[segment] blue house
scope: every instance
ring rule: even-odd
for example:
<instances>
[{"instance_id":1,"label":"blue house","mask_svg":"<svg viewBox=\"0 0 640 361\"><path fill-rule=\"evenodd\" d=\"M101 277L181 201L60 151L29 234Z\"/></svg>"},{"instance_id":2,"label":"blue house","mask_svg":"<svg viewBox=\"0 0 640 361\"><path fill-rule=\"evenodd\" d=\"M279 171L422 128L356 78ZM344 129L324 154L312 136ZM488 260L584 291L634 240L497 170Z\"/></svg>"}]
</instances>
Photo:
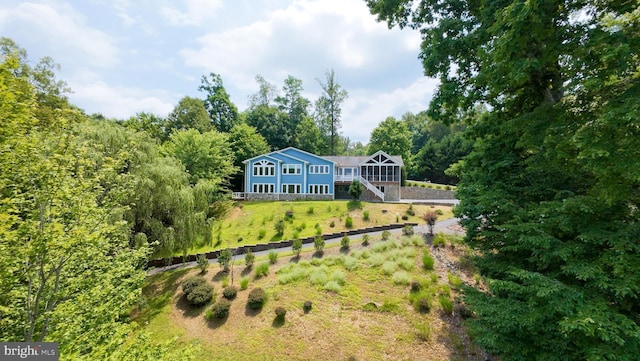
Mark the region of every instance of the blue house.
<instances>
[{"instance_id":1,"label":"blue house","mask_svg":"<svg viewBox=\"0 0 640 361\"><path fill-rule=\"evenodd\" d=\"M319 156L294 148L290 147L253 157L244 161L245 169L244 198L248 200L286 200L309 199L318 200L349 199L348 188L353 180L358 180L366 187L362 199L377 201L398 201L400 197L401 167L405 166L400 156L391 156L381 151L369 156Z\"/></svg>"}]
</instances>

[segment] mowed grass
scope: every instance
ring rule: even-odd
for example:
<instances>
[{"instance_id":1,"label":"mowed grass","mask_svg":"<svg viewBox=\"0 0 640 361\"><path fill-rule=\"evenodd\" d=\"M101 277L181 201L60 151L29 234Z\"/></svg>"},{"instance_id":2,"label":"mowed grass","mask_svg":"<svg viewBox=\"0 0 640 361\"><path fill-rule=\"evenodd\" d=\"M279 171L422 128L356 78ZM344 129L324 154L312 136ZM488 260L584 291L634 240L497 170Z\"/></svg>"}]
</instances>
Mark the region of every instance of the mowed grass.
<instances>
[{"instance_id":1,"label":"mowed grass","mask_svg":"<svg viewBox=\"0 0 640 361\"><path fill-rule=\"evenodd\" d=\"M394 223L414 222L423 224L422 215L428 210L439 209L443 214L437 219L441 220L453 217L451 207L445 206L416 205L387 203L376 203L345 201L295 201L291 202L243 202L231 210L226 218L212 225L210 239L190 250L191 254L208 252L213 250L265 243L313 236ZM285 225L283 234L277 234L275 226L279 220L283 220ZM352 226L347 228L345 224L348 216L352 219ZM411 206L414 215L409 215L408 211ZM287 216L288 211L292 216ZM403 220L404 215L407 219Z\"/></svg>"},{"instance_id":2,"label":"mowed grass","mask_svg":"<svg viewBox=\"0 0 640 361\"><path fill-rule=\"evenodd\" d=\"M422 264L422 256L425 251L424 240L418 235L411 237L399 237L386 241L373 239L370 247L353 246L349 252L340 251L337 247L330 249L321 257L309 251L298 258L280 258L276 264L270 266L267 277L255 278L253 272L236 263L233 280L237 286L243 277L249 277L248 289L240 291L232 303L229 318L222 320L206 321L203 313L211 305L195 310L185 305L179 284L185 277L198 273L197 269L168 272L149 277L144 293L147 300L143 310L134 314L134 319L160 341L177 338L180 345L193 344L198 348L196 358L202 360L377 360L454 359L462 355L453 343L452 335L441 316L448 311L441 309L453 296L445 278L440 280L434 271L425 270ZM261 310L255 311L246 308L248 292L257 287L262 287L267 293L267 302ZM221 298L222 283L231 281L230 276L221 274L218 267L212 266L204 277L214 286L217 300ZM419 298L426 299L431 309L428 313L420 312L414 305ZM274 309L284 307L287 311L284 322L276 320ZM304 301L311 301L312 307L308 313L303 310ZM411 281L420 285L418 290L412 291Z\"/></svg>"}]
</instances>

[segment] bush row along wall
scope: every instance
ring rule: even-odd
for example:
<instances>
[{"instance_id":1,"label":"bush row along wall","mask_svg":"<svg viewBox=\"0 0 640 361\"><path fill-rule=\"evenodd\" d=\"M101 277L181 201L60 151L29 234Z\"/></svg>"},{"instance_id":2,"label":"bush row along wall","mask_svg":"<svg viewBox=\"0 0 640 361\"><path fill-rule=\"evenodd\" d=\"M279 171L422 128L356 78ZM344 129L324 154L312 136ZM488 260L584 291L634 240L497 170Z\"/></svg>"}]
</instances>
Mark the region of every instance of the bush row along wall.
<instances>
[{"instance_id":1,"label":"bush row along wall","mask_svg":"<svg viewBox=\"0 0 640 361\"><path fill-rule=\"evenodd\" d=\"M455 199L455 192L448 190L442 190L429 188L415 187L401 187L401 199L418 199L422 200L435 199Z\"/></svg>"},{"instance_id":2,"label":"bush row along wall","mask_svg":"<svg viewBox=\"0 0 640 361\"><path fill-rule=\"evenodd\" d=\"M393 224L359 229L322 235L321 237L326 240L331 239L341 238L345 235L349 236L394 229L398 229L407 226L417 226L417 223L400 223L398 224ZM231 248L234 255L241 255L246 253L250 249L253 253L263 251L282 248L291 247L294 240L284 240L286 241L275 242L263 244L242 246L235 248ZM182 256L176 256L171 258L151 260L147 263L147 268L170 266L187 262L195 262L197 258L198 254L192 254L185 257L184 261ZM204 254L207 259L217 259L221 250L209 252ZM314 242L315 236L301 239L303 244L309 244Z\"/></svg>"}]
</instances>

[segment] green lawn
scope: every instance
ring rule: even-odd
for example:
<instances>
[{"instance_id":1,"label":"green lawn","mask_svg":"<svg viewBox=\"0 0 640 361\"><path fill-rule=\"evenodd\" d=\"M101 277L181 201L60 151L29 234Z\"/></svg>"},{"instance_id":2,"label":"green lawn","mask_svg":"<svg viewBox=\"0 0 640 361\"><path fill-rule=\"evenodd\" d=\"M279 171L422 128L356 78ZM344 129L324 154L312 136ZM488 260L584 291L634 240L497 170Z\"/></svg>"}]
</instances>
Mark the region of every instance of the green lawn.
<instances>
[{"instance_id":1,"label":"green lawn","mask_svg":"<svg viewBox=\"0 0 640 361\"><path fill-rule=\"evenodd\" d=\"M421 215L428 210L440 209L443 213L439 220L446 219L452 217L451 207L443 206L412 205L414 216L406 215L410 205L406 204L376 203L339 201L295 201L291 202L243 202L231 210L225 219L212 225L210 240L189 251L190 254L207 252L218 249L265 243L282 240L306 237L368 227L385 224L410 222L423 223ZM276 234L275 225L279 220L285 220L285 229L282 235ZM353 224L351 228L346 228L347 217L351 217ZM291 212L291 217L286 217L286 212ZM365 220L365 213L368 213L368 220ZM403 215L408 216L407 220L402 219Z\"/></svg>"}]
</instances>

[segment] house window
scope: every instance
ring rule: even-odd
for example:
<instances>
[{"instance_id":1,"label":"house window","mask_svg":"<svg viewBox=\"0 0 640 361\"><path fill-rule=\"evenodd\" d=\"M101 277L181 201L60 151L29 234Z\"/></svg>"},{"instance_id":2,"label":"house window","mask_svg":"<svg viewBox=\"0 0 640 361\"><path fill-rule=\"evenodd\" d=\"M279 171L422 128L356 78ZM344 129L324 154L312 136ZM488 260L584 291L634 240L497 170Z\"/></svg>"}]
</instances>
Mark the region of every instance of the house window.
<instances>
[{"instance_id":1,"label":"house window","mask_svg":"<svg viewBox=\"0 0 640 361\"><path fill-rule=\"evenodd\" d=\"M262 161L254 163L253 168L253 176L274 176L275 174L275 165L273 162L265 161L267 160L262 160Z\"/></svg>"},{"instance_id":2,"label":"house window","mask_svg":"<svg viewBox=\"0 0 640 361\"><path fill-rule=\"evenodd\" d=\"M300 194L301 192L301 185L299 184L282 184L282 193L296 194Z\"/></svg>"},{"instance_id":3,"label":"house window","mask_svg":"<svg viewBox=\"0 0 640 361\"><path fill-rule=\"evenodd\" d=\"M253 184L253 193L274 193L274 188L275 190L274 184L255 183L257 184Z\"/></svg>"},{"instance_id":4,"label":"house window","mask_svg":"<svg viewBox=\"0 0 640 361\"><path fill-rule=\"evenodd\" d=\"M329 174L329 166L327 165L311 165L309 168L309 173L312 174Z\"/></svg>"},{"instance_id":5,"label":"house window","mask_svg":"<svg viewBox=\"0 0 640 361\"><path fill-rule=\"evenodd\" d=\"M291 175L294 174L298 174L298 175L302 173L301 165L299 164L284 164L282 168L282 174L287 174Z\"/></svg>"},{"instance_id":6,"label":"house window","mask_svg":"<svg viewBox=\"0 0 640 361\"><path fill-rule=\"evenodd\" d=\"M329 186L326 184L310 184L309 187L309 194L329 194Z\"/></svg>"}]
</instances>

